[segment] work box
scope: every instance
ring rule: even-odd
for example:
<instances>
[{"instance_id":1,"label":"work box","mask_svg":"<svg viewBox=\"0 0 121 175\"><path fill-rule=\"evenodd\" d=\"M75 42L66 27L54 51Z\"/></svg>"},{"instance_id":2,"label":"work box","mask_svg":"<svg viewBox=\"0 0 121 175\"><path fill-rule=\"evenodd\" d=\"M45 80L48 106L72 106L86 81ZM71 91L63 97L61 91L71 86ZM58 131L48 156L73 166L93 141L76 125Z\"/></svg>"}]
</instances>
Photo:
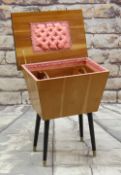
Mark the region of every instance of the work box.
<instances>
[{"instance_id":1,"label":"work box","mask_svg":"<svg viewBox=\"0 0 121 175\"><path fill-rule=\"evenodd\" d=\"M94 112L98 110L98 109L108 76L109 71L104 68L98 64L88 57L86 45L84 26L82 12L81 10L70 10L66 11L62 10L62 11L37 12L15 13L12 14L12 19L15 43L17 63L18 69L22 69L24 73L32 105L36 112L45 120L67 116L78 114Z\"/></svg>"}]
</instances>

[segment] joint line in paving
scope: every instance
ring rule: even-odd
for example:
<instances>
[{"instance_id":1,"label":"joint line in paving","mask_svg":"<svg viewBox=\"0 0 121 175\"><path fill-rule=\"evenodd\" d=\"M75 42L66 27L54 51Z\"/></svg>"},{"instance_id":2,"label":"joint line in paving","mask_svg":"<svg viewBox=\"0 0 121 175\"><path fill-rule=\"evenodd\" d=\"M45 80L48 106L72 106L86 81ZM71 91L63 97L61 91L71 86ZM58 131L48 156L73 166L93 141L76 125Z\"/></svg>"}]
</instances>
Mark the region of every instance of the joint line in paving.
<instances>
[{"instance_id":1,"label":"joint line in paving","mask_svg":"<svg viewBox=\"0 0 121 175\"><path fill-rule=\"evenodd\" d=\"M94 122L99 126L111 136L115 139L121 143L121 140L115 136L103 125L98 121L95 119L94 118Z\"/></svg>"},{"instance_id":2,"label":"joint line in paving","mask_svg":"<svg viewBox=\"0 0 121 175\"><path fill-rule=\"evenodd\" d=\"M121 115L121 112L118 111L110 108L102 104L102 107L109 110L110 111L114 112Z\"/></svg>"},{"instance_id":3,"label":"joint line in paving","mask_svg":"<svg viewBox=\"0 0 121 175\"><path fill-rule=\"evenodd\" d=\"M4 128L0 130L0 134L1 133L7 129L12 125L18 120L24 116L24 114L28 112L29 108L28 106L27 109L21 114L19 114L21 115L16 118L5 127Z\"/></svg>"}]
</instances>

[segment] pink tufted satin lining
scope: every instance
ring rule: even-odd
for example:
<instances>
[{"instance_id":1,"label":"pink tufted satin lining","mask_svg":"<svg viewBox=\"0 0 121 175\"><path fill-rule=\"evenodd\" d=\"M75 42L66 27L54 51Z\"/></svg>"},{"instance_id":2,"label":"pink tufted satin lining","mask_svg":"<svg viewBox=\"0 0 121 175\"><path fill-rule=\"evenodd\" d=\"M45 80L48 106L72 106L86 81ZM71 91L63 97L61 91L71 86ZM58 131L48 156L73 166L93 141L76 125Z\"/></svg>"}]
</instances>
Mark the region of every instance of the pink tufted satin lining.
<instances>
[{"instance_id":1,"label":"pink tufted satin lining","mask_svg":"<svg viewBox=\"0 0 121 175\"><path fill-rule=\"evenodd\" d=\"M36 71L40 71L41 69L41 71L45 70L49 69L48 70L52 69L52 70L56 68L56 69L63 68L71 67L82 65L86 65L96 72L105 71L106 69L99 65L95 62L89 58L83 57L81 58L74 58L62 60L51 61L47 62L36 63L32 64L28 64L24 65L28 70L32 72Z\"/></svg>"},{"instance_id":2,"label":"pink tufted satin lining","mask_svg":"<svg viewBox=\"0 0 121 175\"><path fill-rule=\"evenodd\" d=\"M69 30L69 26L68 22L64 21L60 22L54 22L36 23L31 23L31 32L32 46L34 51L47 51L54 50L65 49L70 48L71 44L70 34Z\"/></svg>"}]
</instances>

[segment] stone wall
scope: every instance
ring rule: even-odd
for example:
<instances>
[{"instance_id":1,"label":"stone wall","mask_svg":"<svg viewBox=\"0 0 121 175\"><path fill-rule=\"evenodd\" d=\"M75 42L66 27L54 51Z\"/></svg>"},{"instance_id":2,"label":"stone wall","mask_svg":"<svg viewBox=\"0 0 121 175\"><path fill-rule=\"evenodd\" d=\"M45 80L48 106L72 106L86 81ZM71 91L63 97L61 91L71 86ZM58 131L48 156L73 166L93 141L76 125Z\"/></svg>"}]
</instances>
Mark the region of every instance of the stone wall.
<instances>
[{"instance_id":1,"label":"stone wall","mask_svg":"<svg viewBox=\"0 0 121 175\"><path fill-rule=\"evenodd\" d=\"M10 16L11 12L30 11L37 11L69 9L83 9L85 21L86 36L87 38L88 52L90 57L110 70L110 77L107 84L103 97L103 102L112 102L121 103L121 17L121 0L114 0L109 4L105 3L109 0L25 0L0 0L0 104L4 105L9 104L9 105L14 104L22 104L29 103L28 92L27 94L26 85L21 72L17 71L15 57L13 38L12 33L11 22L11 18Z\"/></svg>"}]
</instances>

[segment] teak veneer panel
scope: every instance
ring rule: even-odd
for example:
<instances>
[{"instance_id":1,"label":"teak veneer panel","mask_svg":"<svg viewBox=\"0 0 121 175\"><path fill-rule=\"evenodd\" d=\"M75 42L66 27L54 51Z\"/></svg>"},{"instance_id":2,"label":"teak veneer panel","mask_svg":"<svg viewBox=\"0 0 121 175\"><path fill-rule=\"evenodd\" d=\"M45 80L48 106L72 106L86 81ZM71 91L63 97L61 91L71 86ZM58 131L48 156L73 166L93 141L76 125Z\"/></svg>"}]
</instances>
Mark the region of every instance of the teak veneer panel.
<instances>
[{"instance_id":1,"label":"teak veneer panel","mask_svg":"<svg viewBox=\"0 0 121 175\"><path fill-rule=\"evenodd\" d=\"M99 105L106 82L109 72L105 69L103 67L99 66L91 60L87 58L85 58L86 62L85 63L85 67L86 65L89 70L89 66L92 71L85 73L76 74L66 76L66 71L64 76L62 71L62 76L55 76L55 74L53 74L53 76L46 78L41 79L36 76L37 72L28 70L30 65L31 68L31 64L29 65L24 65L22 66L27 77L28 84L29 92L30 90L30 95L34 109L41 115L44 120L72 115L76 114L80 114L90 112L94 112L98 110ZM34 96L33 97L32 88L33 84L36 84L36 90L38 93L38 97ZM54 69L52 70L51 69L51 62L49 67L48 65L48 69L42 70L41 67L39 72L47 72L50 68L50 70L54 72ZM81 68L81 64L77 62L77 66ZM82 62L83 67L84 63ZM74 67L75 67L76 70L76 64ZM56 66L55 65L55 70L56 70ZM38 101L36 100L39 99Z\"/></svg>"},{"instance_id":2,"label":"teak veneer panel","mask_svg":"<svg viewBox=\"0 0 121 175\"><path fill-rule=\"evenodd\" d=\"M81 10L71 10L65 11L61 10L61 11L38 12L34 12L14 13L12 14L12 18L13 28L15 43L16 53L17 65L18 69L21 69L22 64L39 62L46 61L64 59L76 57L83 57L87 56L86 42L85 35L83 19L82 12ZM57 51L50 51L39 53L41 52L34 52L32 49L31 32L30 27L30 23L35 22L48 22L51 21L68 21L70 27L70 31L72 43L72 45L70 49L64 49Z\"/></svg>"},{"instance_id":3,"label":"teak veneer panel","mask_svg":"<svg viewBox=\"0 0 121 175\"><path fill-rule=\"evenodd\" d=\"M12 13L12 20L16 52L16 56L18 69L22 68L24 73L32 105L36 112L45 120L78 114L93 112L98 110L99 105L106 82L109 72L109 71L104 68L93 61L87 57L87 52L83 18L81 10L70 10L68 11L62 10L60 11L36 12ZM68 21L70 28L70 30L72 45L69 49L65 49L56 51L34 52L32 48L31 34L30 23L37 22L49 22L51 21L55 22L58 21ZM87 66L84 73L76 71L76 66ZM41 77L37 76L38 72L41 72L47 75ZM70 70L72 65L72 71ZM73 68L75 72L73 74Z\"/></svg>"}]
</instances>

